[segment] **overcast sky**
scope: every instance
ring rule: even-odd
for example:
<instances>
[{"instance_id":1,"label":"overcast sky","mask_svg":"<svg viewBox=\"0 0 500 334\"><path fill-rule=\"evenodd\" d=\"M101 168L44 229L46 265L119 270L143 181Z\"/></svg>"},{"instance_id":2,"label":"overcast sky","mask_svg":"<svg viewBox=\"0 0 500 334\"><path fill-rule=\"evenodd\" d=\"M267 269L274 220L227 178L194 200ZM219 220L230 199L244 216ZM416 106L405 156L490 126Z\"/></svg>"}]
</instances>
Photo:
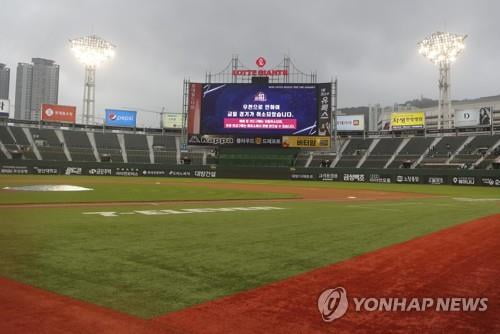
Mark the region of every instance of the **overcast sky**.
<instances>
[{"instance_id":1,"label":"overcast sky","mask_svg":"<svg viewBox=\"0 0 500 334\"><path fill-rule=\"evenodd\" d=\"M15 95L15 75L17 62L29 62L33 56L52 59L60 65L59 104L82 106L84 68L73 57L69 49L68 39L95 33L117 45L116 58L97 69L96 90L96 111L100 115L105 107L131 107L159 111L164 105L169 112L180 112L182 105L182 83L184 78L202 82L206 71L217 72L225 67L233 54L238 54L242 62L253 69L256 57L265 56L270 67L279 63L285 54L289 54L296 65L305 72L317 71L319 82L337 76L339 81L339 107L348 107L379 103L386 105L423 96L437 98L437 68L417 53L416 43L434 31L446 31L468 35L466 50L452 68L452 98L470 98L499 94L500 44L500 26L498 20L500 1L359 1L233 0L180 0L176 1L94 0L3 0L0 6L0 63L6 63L11 69L11 101ZM137 125L159 126L159 116L141 114Z\"/></svg>"}]
</instances>

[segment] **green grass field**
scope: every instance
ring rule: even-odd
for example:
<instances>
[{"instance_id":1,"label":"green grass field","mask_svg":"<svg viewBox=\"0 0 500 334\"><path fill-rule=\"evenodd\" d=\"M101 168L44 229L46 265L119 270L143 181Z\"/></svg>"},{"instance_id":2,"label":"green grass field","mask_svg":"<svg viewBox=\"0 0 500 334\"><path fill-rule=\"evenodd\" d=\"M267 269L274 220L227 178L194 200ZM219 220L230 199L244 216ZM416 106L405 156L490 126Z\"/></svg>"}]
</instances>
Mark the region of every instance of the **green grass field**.
<instances>
[{"instance_id":1,"label":"green grass field","mask_svg":"<svg viewBox=\"0 0 500 334\"><path fill-rule=\"evenodd\" d=\"M329 183L284 181L200 180L186 179L106 177L1 176L0 188L24 184L70 184L91 187L96 191L77 193L36 193L0 191L0 204L123 201L266 199L293 198L294 194L205 188L206 183L249 183L281 186L326 187L333 189L368 189L382 191L400 191L438 195L439 197L396 201L336 202L276 200L265 204L227 202L143 204L136 206L123 205L47 208L0 207L0 275L75 298L143 317L152 317L253 288L343 260L473 219L500 212L500 190L480 187ZM128 212L142 210L263 206L279 207L283 210L222 212L161 215L119 215L112 217L82 214L94 211ZM454 197L485 198L489 201L457 201Z\"/></svg>"}]
</instances>

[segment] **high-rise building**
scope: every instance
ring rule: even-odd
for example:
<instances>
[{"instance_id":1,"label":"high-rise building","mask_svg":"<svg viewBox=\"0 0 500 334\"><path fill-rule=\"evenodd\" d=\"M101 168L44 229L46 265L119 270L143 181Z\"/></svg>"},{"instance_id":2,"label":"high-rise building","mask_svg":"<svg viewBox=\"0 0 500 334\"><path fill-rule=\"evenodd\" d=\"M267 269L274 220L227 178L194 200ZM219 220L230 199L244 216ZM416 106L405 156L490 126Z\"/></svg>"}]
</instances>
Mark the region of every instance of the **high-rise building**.
<instances>
[{"instance_id":1,"label":"high-rise building","mask_svg":"<svg viewBox=\"0 0 500 334\"><path fill-rule=\"evenodd\" d=\"M16 75L15 109L14 118L17 119L31 119L31 92L32 88L33 68L33 64L23 63L18 63Z\"/></svg>"},{"instance_id":2,"label":"high-rise building","mask_svg":"<svg viewBox=\"0 0 500 334\"><path fill-rule=\"evenodd\" d=\"M382 111L379 103L374 105L369 105L368 123L368 127L369 131L378 131L379 129L379 122Z\"/></svg>"},{"instance_id":3,"label":"high-rise building","mask_svg":"<svg viewBox=\"0 0 500 334\"><path fill-rule=\"evenodd\" d=\"M8 100L9 98L9 94L10 74L10 69L4 64L0 63L0 99Z\"/></svg>"},{"instance_id":4,"label":"high-rise building","mask_svg":"<svg viewBox=\"0 0 500 334\"><path fill-rule=\"evenodd\" d=\"M42 103L54 104L58 103L59 67L54 61L40 58L33 58L31 63L19 63L17 67L16 82L15 119L40 120L40 111Z\"/></svg>"}]
</instances>

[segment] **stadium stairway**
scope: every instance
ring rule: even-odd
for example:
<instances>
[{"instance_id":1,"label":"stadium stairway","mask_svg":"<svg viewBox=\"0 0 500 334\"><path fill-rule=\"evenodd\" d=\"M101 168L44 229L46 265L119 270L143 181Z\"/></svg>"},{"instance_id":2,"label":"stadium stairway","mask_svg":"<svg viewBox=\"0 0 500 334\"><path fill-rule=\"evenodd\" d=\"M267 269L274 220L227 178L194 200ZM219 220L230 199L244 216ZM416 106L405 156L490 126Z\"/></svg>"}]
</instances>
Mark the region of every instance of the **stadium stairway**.
<instances>
[{"instance_id":1,"label":"stadium stairway","mask_svg":"<svg viewBox=\"0 0 500 334\"><path fill-rule=\"evenodd\" d=\"M496 149L500 147L500 140L498 140L494 145L489 148L483 156L482 156L472 165L471 169L474 169L481 166L486 169L491 169L491 163L492 163L494 159L491 159L492 154Z\"/></svg>"},{"instance_id":2,"label":"stadium stairway","mask_svg":"<svg viewBox=\"0 0 500 334\"><path fill-rule=\"evenodd\" d=\"M103 160L102 157L106 156L112 162L123 162L123 154L121 145L120 145L118 137L115 133L106 132L102 132L94 132L93 135L98 153L99 157L100 157L99 161Z\"/></svg>"},{"instance_id":3,"label":"stadium stairway","mask_svg":"<svg viewBox=\"0 0 500 334\"><path fill-rule=\"evenodd\" d=\"M143 163L150 164L154 159L151 158L152 153L150 148L149 141L146 134L134 134L126 133L122 135L126 153L127 162L132 163Z\"/></svg>"},{"instance_id":4,"label":"stadium stairway","mask_svg":"<svg viewBox=\"0 0 500 334\"><path fill-rule=\"evenodd\" d=\"M446 164L450 164L450 162L454 160L456 156L462 152L466 146L470 144L476 137L477 136L469 136L471 137L467 137L465 141L462 144L450 157L446 162Z\"/></svg>"},{"instance_id":5,"label":"stadium stairway","mask_svg":"<svg viewBox=\"0 0 500 334\"><path fill-rule=\"evenodd\" d=\"M331 165L329 166L332 168L336 167L337 164L342 157L342 155L345 150L349 145L350 141L350 139L347 139L340 148L339 153L334 160L333 160Z\"/></svg>"},{"instance_id":6,"label":"stadium stairway","mask_svg":"<svg viewBox=\"0 0 500 334\"><path fill-rule=\"evenodd\" d=\"M149 155L150 163L154 164L154 160L153 143L153 139L151 135L147 135L149 136L146 136L148 151L149 151Z\"/></svg>"},{"instance_id":7,"label":"stadium stairway","mask_svg":"<svg viewBox=\"0 0 500 334\"><path fill-rule=\"evenodd\" d=\"M366 153L372 143L373 139L369 138L364 139L360 138L352 138L349 142L342 155L340 159L336 164L335 167L351 168L355 168Z\"/></svg>"},{"instance_id":8,"label":"stadium stairway","mask_svg":"<svg viewBox=\"0 0 500 334\"><path fill-rule=\"evenodd\" d=\"M72 158L67 145L63 134L61 130L58 129L54 130L54 131L59 141L62 145L62 148L67 160L72 162Z\"/></svg>"},{"instance_id":9,"label":"stadium stairway","mask_svg":"<svg viewBox=\"0 0 500 334\"><path fill-rule=\"evenodd\" d=\"M8 130L11 134L14 139L16 144L23 156L22 158L26 160L38 160L38 156L35 153L32 145L27 136L25 131L23 131L23 128L18 127L8 126Z\"/></svg>"},{"instance_id":10,"label":"stadium stairway","mask_svg":"<svg viewBox=\"0 0 500 334\"><path fill-rule=\"evenodd\" d=\"M26 137L35 156L36 160L42 160L42 157L40 152L37 146L29 129L30 128L23 127L22 130Z\"/></svg>"},{"instance_id":11,"label":"stadium stairway","mask_svg":"<svg viewBox=\"0 0 500 334\"><path fill-rule=\"evenodd\" d=\"M95 138L94 133L89 131L87 134L89 141L91 145L94 156L97 162L101 162L100 156L98 151Z\"/></svg>"},{"instance_id":12,"label":"stadium stairway","mask_svg":"<svg viewBox=\"0 0 500 334\"><path fill-rule=\"evenodd\" d=\"M386 163L383 168L386 169L392 164L395 159L403 149L407 145L411 138L404 138L399 145L394 153L389 159Z\"/></svg>"},{"instance_id":13,"label":"stadium stairway","mask_svg":"<svg viewBox=\"0 0 500 334\"><path fill-rule=\"evenodd\" d=\"M167 164L174 165L179 163L180 157L178 150L177 136L159 135L152 135L152 146L154 158L154 163L159 164Z\"/></svg>"},{"instance_id":14,"label":"stadium stairway","mask_svg":"<svg viewBox=\"0 0 500 334\"><path fill-rule=\"evenodd\" d=\"M360 168L364 163L367 159L371 153L380 141L380 139L378 138L373 140L363 156L360 160L356 166L356 168Z\"/></svg>"},{"instance_id":15,"label":"stadium stairway","mask_svg":"<svg viewBox=\"0 0 500 334\"><path fill-rule=\"evenodd\" d=\"M61 141L60 137L54 129L42 128L29 128L33 141L39 152L42 160L63 161L69 161L68 156L65 151L64 145Z\"/></svg>"},{"instance_id":16,"label":"stadium stairway","mask_svg":"<svg viewBox=\"0 0 500 334\"><path fill-rule=\"evenodd\" d=\"M423 160L428 154L431 148L431 147L435 147L442 139L442 137L436 137L433 141L426 149L418 159L412 164L411 169L413 169L417 167Z\"/></svg>"},{"instance_id":17,"label":"stadium stairway","mask_svg":"<svg viewBox=\"0 0 500 334\"><path fill-rule=\"evenodd\" d=\"M32 145L32 140L28 130L20 127L6 126L0 126L0 152L1 150L0 158L9 160L12 159L35 160L40 160L40 155L35 145Z\"/></svg>"},{"instance_id":18,"label":"stadium stairway","mask_svg":"<svg viewBox=\"0 0 500 334\"><path fill-rule=\"evenodd\" d=\"M12 156L11 151L19 150L18 149L18 148L12 135L6 126L0 126L0 141L2 144L2 151L7 159L12 159Z\"/></svg>"},{"instance_id":19,"label":"stadium stairway","mask_svg":"<svg viewBox=\"0 0 500 334\"><path fill-rule=\"evenodd\" d=\"M64 130L63 133L66 146L71 156L71 161L87 161L94 162L98 161L91 142L90 137L91 132L83 131L74 131Z\"/></svg>"},{"instance_id":20,"label":"stadium stairway","mask_svg":"<svg viewBox=\"0 0 500 334\"><path fill-rule=\"evenodd\" d=\"M128 158L125 143L124 135L122 134L116 134L118 141L122 155L122 158L124 163L129 163Z\"/></svg>"},{"instance_id":21,"label":"stadium stairway","mask_svg":"<svg viewBox=\"0 0 500 334\"><path fill-rule=\"evenodd\" d=\"M5 146L4 145L2 141L0 139L0 152L2 152L2 154L0 154L0 160L8 160L12 159L12 157Z\"/></svg>"},{"instance_id":22,"label":"stadium stairway","mask_svg":"<svg viewBox=\"0 0 500 334\"><path fill-rule=\"evenodd\" d=\"M296 160L295 158L295 166L298 167L305 167L305 168L309 167L310 164L313 158L312 156L313 152L312 151L302 150L298 153Z\"/></svg>"}]
</instances>

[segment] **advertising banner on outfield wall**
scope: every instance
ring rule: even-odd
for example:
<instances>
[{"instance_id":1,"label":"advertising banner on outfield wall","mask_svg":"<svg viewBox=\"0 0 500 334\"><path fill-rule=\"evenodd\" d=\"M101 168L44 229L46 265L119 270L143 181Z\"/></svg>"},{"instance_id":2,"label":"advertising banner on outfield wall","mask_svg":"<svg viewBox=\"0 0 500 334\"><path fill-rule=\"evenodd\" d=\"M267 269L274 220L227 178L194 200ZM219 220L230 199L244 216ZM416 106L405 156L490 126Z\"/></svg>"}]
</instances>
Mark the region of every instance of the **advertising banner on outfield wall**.
<instances>
[{"instance_id":1,"label":"advertising banner on outfield wall","mask_svg":"<svg viewBox=\"0 0 500 334\"><path fill-rule=\"evenodd\" d=\"M426 178L426 182L424 182L428 184L437 185L446 184L446 177L442 176L427 176Z\"/></svg>"},{"instance_id":2,"label":"advertising banner on outfield wall","mask_svg":"<svg viewBox=\"0 0 500 334\"><path fill-rule=\"evenodd\" d=\"M182 114L178 113L165 113L164 112L162 121L163 123L163 127L167 129L181 129L182 127Z\"/></svg>"},{"instance_id":3,"label":"advertising banner on outfield wall","mask_svg":"<svg viewBox=\"0 0 500 334\"><path fill-rule=\"evenodd\" d=\"M282 143L282 147L299 148L329 148L331 143L331 138L326 136L283 136Z\"/></svg>"},{"instance_id":4,"label":"advertising banner on outfield wall","mask_svg":"<svg viewBox=\"0 0 500 334\"><path fill-rule=\"evenodd\" d=\"M397 175L396 178L396 182L399 183L420 183L421 181L421 176L417 175Z\"/></svg>"},{"instance_id":5,"label":"advertising banner on outfield wall","mask_svg":"<svg viewBox=\"0 0 500 334\"><path fill-rule=\"evenodd\" d=\"M365 131L364 115L339 115L341 116L337 116L337 121L336 123L337 127L337 131Z\"/></svg>"},{"instance_id":6,"label":"advertising banner on outfield wall","mask_svg":"<svg viewBox=\"0 0 500 334\"><path fill-rule=\"evenodd\" d=\"M481 184L483 185L500 187L500 177L485 177L481 178Z\"/></svg>"},{"instance_id":7,"label":"advertising banner on outfield wall","mask_svg":"<svg viewBox=\"0 0 500 334\"><path fill-rule=\"evenodd\" d=\"M416 111L412 112L399 112L391 113L391 128L394 130L417 129L423 129L425 126L425 113L420 111Z\"/></svg>"},{"instance_id":8,"label":"advertising banner on outfield wall","mask_svg":"<svg viewBox=\"0 0 500 334\"><path fill-rule=\"evenodd\" d=\"M368 181L368 182L375 183L391 183L391 175L373 174L369 174Z\"/></svg>"},{"instance_id":9,"label":"advertising banner on outfield wall","mask_svg":"<svg viewBox=\"0 0 500 334\"><path fill-rule=\"evenodd\" d=\"M48 104L42 104L41 109L41 121L51 122L70 123L74 124L76 120L76 106L68 106Z\"/></svg>"},{"instance_id":10,"label":"advertising banner on outfield wall","mask_svg":"<svg viewBox=\"0 0 500 334\"><path fill-rule=\"evenodd\" d=\"M344 175L343 173L342 180L345 182L366 182L366 178L365 174L359 173L345 173Z\"/></svg>"},{"instance_id":11,"label":"advertising banner on outfield wall","mask_svg":"<svg viewBox=\"0 0 500 334\"><path fill-rule=\"evenodd\" d=\"M471 176L454 176L456 177L452 177L452 184L457 185L474 185L476 184L475 179L475 177Z\"/></svg>"},{"instance_id":12,"label":"advertising banner on outfield wall","mask_svg":"<svg viewBox=\"0 0 500 334\"><path fill-rule=\"evenodd\" d=\"M110 126L127 127L136 127L136 122L137 112L135 111L115 109L105 109L105 124Z\"/></svg>"}]
</instances>

